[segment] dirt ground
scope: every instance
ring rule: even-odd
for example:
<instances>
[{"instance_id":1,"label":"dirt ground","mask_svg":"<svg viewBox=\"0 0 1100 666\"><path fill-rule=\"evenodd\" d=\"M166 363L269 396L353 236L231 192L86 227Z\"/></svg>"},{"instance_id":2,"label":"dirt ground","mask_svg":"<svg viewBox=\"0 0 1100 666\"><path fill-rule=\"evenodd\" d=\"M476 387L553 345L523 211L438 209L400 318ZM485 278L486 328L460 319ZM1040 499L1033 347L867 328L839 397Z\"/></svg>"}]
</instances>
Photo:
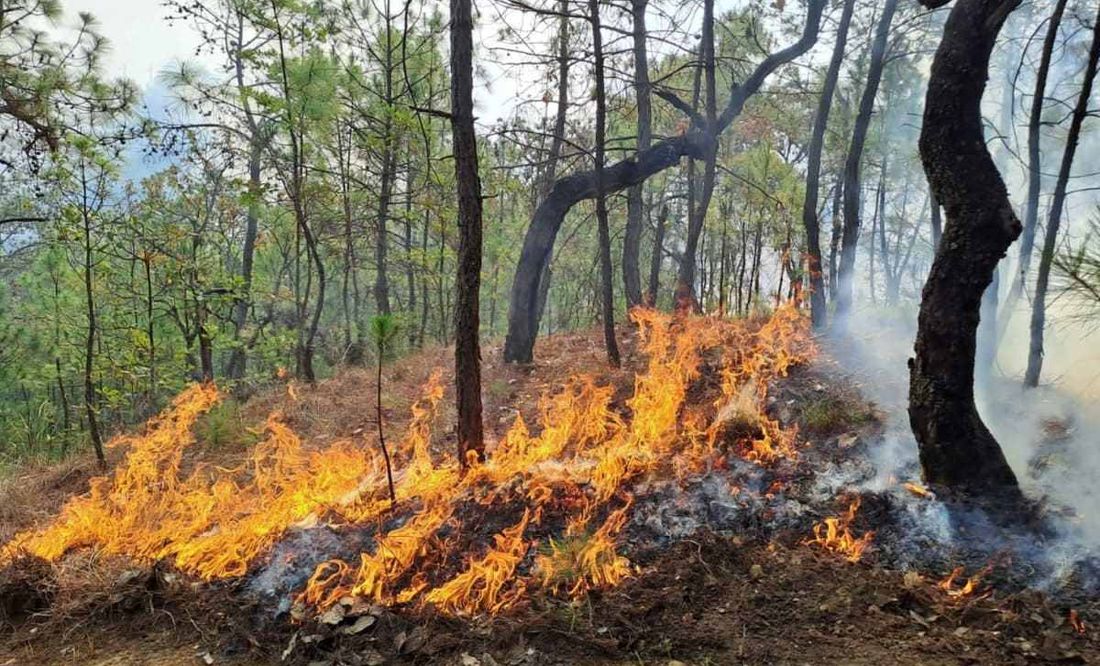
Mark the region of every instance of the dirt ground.
<instances>
[{"instance_id":1,"label":"dirt ground","mask_svg":"<svg viewBox=\"0 0 1100 666\"><path fill-rule=\"evenodd\" d=\"M466 666L577 664L613 665L804 664L1100 664L1100 601L1072 608L1057 605L1034 590L1012 593L988 589L962 599L951 598L917 575L846 560L802 543L806 535L718 535L705 532L670 546L643 548L633 557L636 574L619 587L574 603L533 594L525 604L493 620L466 622L444 617L369 609L368 629L349 632L350 619L336 626L266 620L263 609L247 606L231 585L197 585L159 569L137 571L122 562L113 568L89 556L68 564L67 576L89 576L105 569L96 592L80 599L48 597L48 604L10 596L15 580L0 580L0 622L22 603L20 621L0 627L0 666L23 664L155 665L198 664L452 664ZM495 436L504 433L518 411L533 416L539 394L584 367L629 394L636 359L629 330L622 330L626 360L623 370L607 371L597 332L562 335L540 343L538 365L525 368L501 365L497 348L485 349L486 422ZM350 369L314 388L295 387L299 400L286 400L287 387L276 385L245 403L242 418L259 423L271 409L280 408L303 439L317 447L370 426L363 404L372 404L372 372ZM0 484L0 541L56 512L66 497L84 491L94 471L88 461L76 460L49 467L29 468ZM449 368L448 350L439 348L397 362L386 371L386 412L396 429L434 367ZM243 451L196 448L192 456L232 463ZM803 371L818 380L837 371L827 357ZM837 400L860 400L849 382L836 381ZM824 424L817 436L832 435L847 424ZM454 415L444 412L441 422L452 423Z\"/></svg>"}]
</instances>

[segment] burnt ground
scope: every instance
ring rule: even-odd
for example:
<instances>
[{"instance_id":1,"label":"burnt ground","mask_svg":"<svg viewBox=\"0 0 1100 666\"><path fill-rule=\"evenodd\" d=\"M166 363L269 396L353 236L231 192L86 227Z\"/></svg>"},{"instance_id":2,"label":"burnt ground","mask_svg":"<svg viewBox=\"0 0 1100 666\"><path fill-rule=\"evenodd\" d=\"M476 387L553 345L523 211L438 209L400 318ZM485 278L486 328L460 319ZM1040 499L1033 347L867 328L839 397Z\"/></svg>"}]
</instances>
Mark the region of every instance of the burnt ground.
<instances>
[{"instance_id":1,"label":"burnt ground","mask_svg":"<svg viewBox=\"0 0 1100 666\"><path fill-rule=\"evenodd\" d=\"M1034 590L1041 558L1005 556L1011 545L1032 538L1042 552L1042 538L1024 533L991 544L980 534L960 548L936 542L936 535L906 522L931 504L875 482L877 471L865 465L889 430L890 415L863 397L860 377L826 355L773 386L771 412L785 422L799 422L806 445L801 461L769 470L733 469L730 476L748 490L716 505L706 478L687 488L685 505L671 488L655 488L623 536L624 550L638 569L620 586L575 602L534 592L518 607L497 618L466 621L419 612L343 606L337 616L294 623L238 584L197 584L165 568L144 569L79 553L56 567L25 562L2 573L0 593L0 666L11 664L463 664L951 664L1100 663L1100 603L1092 590L1073 580L1049 594ZM533 414L538 393L559 383L577 368L604 368L597 333L557 336L540 347L540 364L530 369L489 364L486 373L487 424L500 435L516 413ZM286 409L293 426L314 445L363 427L361 404L373 389L367 372L349 371L286 405L283 388L269 390L243 405L246 417L258 420L275 406ZM66 495L83 491L90 471L73 462L53 468L33 468L1 487L0 535L6 535L56 510ZM834 490L855 483L864 500L852 532L876 531L875 545L859 564L805 542L815 522L843 511L848 495ZM398 421L432 366L446 366L446 349L402 361L386 376L393 398L387 410ZM985 562L995 565L971 595L955 598L935 585L957 563L971 573ZM625 370L602 376L628 396L635 358L629 351ZM239 451L198 447L192 456L232 461ZM759 495L779 482L784 489Z\"/></svg>"}]
</instances>

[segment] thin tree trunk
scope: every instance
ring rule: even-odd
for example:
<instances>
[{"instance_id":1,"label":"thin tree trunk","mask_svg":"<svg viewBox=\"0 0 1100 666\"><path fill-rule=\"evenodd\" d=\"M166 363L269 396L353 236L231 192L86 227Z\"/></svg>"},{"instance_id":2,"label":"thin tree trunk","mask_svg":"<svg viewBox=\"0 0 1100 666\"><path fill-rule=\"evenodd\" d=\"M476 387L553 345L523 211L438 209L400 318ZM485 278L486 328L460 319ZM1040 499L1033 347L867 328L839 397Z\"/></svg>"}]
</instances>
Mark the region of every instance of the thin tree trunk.
<instances>
[{"instance_id":1,"label":"thin tree trunk","mask_svg":"<svg viewBox=\"0 0 1100 666\"><path fill-rule=\"evenodd\" d=\"M637 151L642 152L651 146L651 123L652 113L648 67L646 15L648 0L632 0L634 79L637 109ZM643 213L643 185L639 184L629 189L627 201L627 216L623 242L622 265L625 294L628 308L641 304L643 300L640 277L640 253Z\"/></svg>"},{"instance_id":2,"label":"thin tree trunk","mask_svg":"<svg viewBox=\"0 0 1100 666\"><path fill-rule=\"evenodd\" d=\"M706 115L704 125L706 136L703 179L699 199L691 210L683 258L680 264L674 301L676 307L700 311L700 305L695 293L696 271L698 248L715 185L717 155L720 131L718 126L714 26L714 0L704 0L701 52L704 70Z\"/></svg>"},{"instance_id":3,"label":"thin tree trunk","mask_svg":"<svg viewBox=\"0 0 1100 666\"><path fill-rule=\"evenodd\" d=\"M262 191L262 159L266 141L261 135L260 128L252 109L250 97L245 80L244 41L244 13L237 9L237 39L234 45L233 59L235 82L243 110L248 131L248 171L249 175L246 220L241 262L241 288L234 298L231 320L233 327L233 344L226 370L228 379L240 379L245 376L248 350L241 338L253 302L252 291L254 264Z\"/></svg>"},{"instance_id":4,"label":"thin tree trunk","mask_svg":"<svg viewBox=\"0 0 1100 666\"><path fill-rule=\"evenodd\" d=\"M842 14L838 25L836 41L818 102L808 155L806 191L803 209L803 224L807 240L807 257L810 283L811 317L813 328L819 330L825 326L827 318L825 288L823 273L818 210L822 156L829 115L839 76L840 69L844 59L847 37L856 0L844 0Z\"/></svg>"},{"instance_id":5,"label":"thin tree trunk","mask_svg":"<svg viewBox=\"0 0 1100 666\"><path fill-rule=\"evenodd\" d=\"M568 0L559 0L558 10L560 14L558 36L558 82L557 99L553 134L549 153L539 189L536 209L549 195L555 181L558 163L564 146L569 100L569 75L572 56L569 47L569 35ZM548 257L539 273L536 306L536 320L540 320L547 305L552 275L552 257Z\"/></svg>"},{"instance_id":6,"label":"thin tree trunk","mask_svg":"<svg viewBox=\"0 0 1100 666\"><path fill-rule=\"evenodd\" d=\"M608 360L612 367L620 367L620 358L615 333L613 275L607 203L604 188L605 135L606 131L606 100L604 74L604 67L599 0L589 0L589 11L592 30L596 108L595 129L595 167L596 213L598 226L603 330Z\"/></svg>"},{"instance_id":7,"label":"thin tree trunk","mask_svg":"<svg viewBox=\"0 0 1100 666\"><path fill-rule=\"evenodd\" d=\"M669 209L667 203L662 203L657 216L656 227L654 237L654 244L650 260L650 267L648 279L648 288L646 303L649 307L656 307L660 284L660 273L664 249L664 240Z\"/></svg>"},{"instance_id":8,"label":"thin tree trunk","mask_svg":"<svg viewBox=\"0 0 1100 666\"><path fill-rule=\"evenodd\" d=\"M1028 189L1023 228L1020 240L1017 269L1003 307L1003 312L999 322L997 338L1002 338L1023 291L1026 283L1035 244L1042 179L1041 133L1042 119L1046 98L1046 90L1053 53L1066 6L1068 0L1057 0L1050 18L1043 44L1039 66L1036 72L1036 78L1028 124L1027 166L1028 170Z\"/></svg>"},{"instance_id":9,"label":"thin tree trunk","mask_svg":"<svg viewBox=\"0 0 1100 666\"><path fill-rule=\"evenodd\" d=\"M387 257L388 243L388 223L395 168L395 157L390 135L392 131L392 122L387 119L384 129L383 161L378 205L375 228L375 262L376 268L374 293L378 314L387 315L392 313L389 292Z\"/></svg>"},{"instance_id":10,"label":"thin tree trunk","mask_svg":"<svg viewBox=\"0 0 1100 666\"><path fill-rule=\"evenodd\" d=\"M831 221L831 233L829 263L830 268L829 275L829 297L832 302L836 300L838 288L838 267L837 262L842 232L842 219L841 212L842 208L843 188L842 180L838 178L834 188Z\"/></svg>"},{"instance_id":11,"label":"thin tree trunk","mask_svg":"<svg viewBox=\"0 0 1100 666\"><path fill-rule=\"evenodd\" d=\"M86 305L87 327L85 342L84 377L84 403L89 432L98 464L102 467L106 466L103 443L98 421L98 403L97 390L94 379L94 359L97 328L93 273L94 257L91 236L91 218L86 169L83 157L81 159L82 206L84 265L83 277Z\"/></svg>"},{"instance_id":12,"label":"thin tree trunk","mask_svg":"<svg viewBox=\"0 0 1100 666\"><path fill-rule=\"evenodd\" d=\"M868 74L855 121L844 172L844 219L840 257L835 318L843 325L852 308L853 292L853 277L856 253L860 230L861 164L864 148L870 127L876 98L884 68L891 23L899 0L884 0L872 47Z\"/></svg>"},{"instance_id":13,"label":"thin tree trunk","mask_svg":"<svg viewBox=\"0 0 1100 666\"><path fill-rule=\"evenodd\" d=\"M472 95L473 81L473 26L471 0L450 0L452 133L458 202L459 238L455 298L455 376L457 409L458 457L464 467L472 457L480 461L484 460L479 329L479 298L482 255L482 204Z\"/></svg>"},{"instance_id":14,"label":"thin tree trunk","mask_svg":"<svg viewBox=\"0 0 1100 666\"><path fill-rule=\"evenodd\" d=\"M1100 61L1100 5L1093 26L1092 39L1081 89L1072 117L1047 221L1043 248L1039 265L1030 326L1030 339L1028 360L1024 383L1028 387L1037 387L1040 378L1043 362L1047 295L1051 270L1057 248L1058 237L1067 195L1067 190L1084 120L1089 114L1089 107L1094 81Z\"/></svg>"}]
</instances>

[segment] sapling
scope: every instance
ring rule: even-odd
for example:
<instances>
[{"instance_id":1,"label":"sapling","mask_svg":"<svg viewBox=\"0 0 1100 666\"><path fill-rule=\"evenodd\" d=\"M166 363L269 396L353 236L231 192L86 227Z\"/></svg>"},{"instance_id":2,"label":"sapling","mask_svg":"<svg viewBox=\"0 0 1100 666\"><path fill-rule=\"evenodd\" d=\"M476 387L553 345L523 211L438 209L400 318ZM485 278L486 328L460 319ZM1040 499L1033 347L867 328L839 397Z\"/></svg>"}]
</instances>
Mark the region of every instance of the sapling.
<instances>
[{"instance_id":1,"label":"sapling","mask_svg":"<svg viewBox=\"0 0 1100 666\"><path fill-rule=\"evenodd\" d=\"M391 502L391 510L396 504L396 497L393 479L391 461L385 441L383 424L382 403L382 372L385 356L392 342L396 338L398 326L395 319L392 315L384 314L372 317L369 328L371 337L375 345L376 357L376 421L379 443L385 463L389 494Z\"/></svg>"}]
</instances>

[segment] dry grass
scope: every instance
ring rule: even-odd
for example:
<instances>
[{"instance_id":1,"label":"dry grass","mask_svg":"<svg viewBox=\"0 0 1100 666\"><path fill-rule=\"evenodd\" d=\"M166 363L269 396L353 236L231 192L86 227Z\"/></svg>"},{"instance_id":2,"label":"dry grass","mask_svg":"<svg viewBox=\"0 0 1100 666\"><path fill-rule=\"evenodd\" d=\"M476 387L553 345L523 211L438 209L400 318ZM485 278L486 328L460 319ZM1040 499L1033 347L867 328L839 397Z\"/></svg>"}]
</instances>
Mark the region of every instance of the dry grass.
<instances>
[{"instance_id":1,"label":"dry grass","mask_svg":"<svg viewBox=\"0 0 1100 666\"><path fill-rule=\"evenodd\" d=\"M632 387L635 337L633 327L623 326L618 333L624 357L623 369L613 370L608 365L598 329L550 336L539 341L536 362L528 367L502 363L502 344L492 341L483 346L484 419L490 445L510 427L518 412L531 421L536 417L541 394L555 391L577 372L588 372L603 382L614 384L624 396ZM324 447L339 439L361 439L366 446L373 445L376 390L374 369L346 367L314 386L291 380L271 385L234 408L233 417L246 432L261 434L265 419L271 412L280 412L307 447ZM101 473L89 454L51 463L29 462L0 478L0 544L9 540L14 534L55 516L68 498L88 491L88 479ZM399 437L409 419L411 405L420 398L432 372L442 372L446 393L436 432L436 446L445 451L453 442L453 348L436 345L388 363L383 369L383 411L387 437ZM248 446L205 441L201 425L196 433L200 441L185 455L185 468L201 463L227 467L238 465L248 453ZM114 467L126 451L108 448L108 468Z\"/></svg>"}]
</instances>

